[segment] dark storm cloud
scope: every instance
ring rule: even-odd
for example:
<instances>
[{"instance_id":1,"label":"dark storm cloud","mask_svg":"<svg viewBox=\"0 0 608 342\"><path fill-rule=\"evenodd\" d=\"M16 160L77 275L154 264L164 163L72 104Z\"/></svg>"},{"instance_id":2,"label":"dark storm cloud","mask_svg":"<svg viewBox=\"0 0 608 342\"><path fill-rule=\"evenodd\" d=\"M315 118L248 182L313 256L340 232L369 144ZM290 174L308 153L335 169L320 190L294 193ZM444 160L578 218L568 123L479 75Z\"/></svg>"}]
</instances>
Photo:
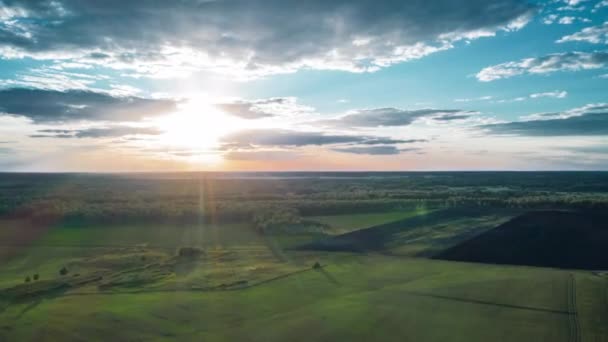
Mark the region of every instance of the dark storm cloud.
<instances>
[{"instance_id":1,"label":"dark storm cloud","mask_svg":"<svg viewBox=\"0 0 608 342\"><path fill-rule=\"evenodd\" d=\"M131 96L125 97L113 96L109 94L79 90L63 91L18 88L0 90L0 113L26 117L37 123L45 123L79 121L97 121L101 120L114 121L135 121L143 118L161 115L175 110L177 104L174 100L154 99L149 99Z\"/></svg>"},{"instance_id":2,"label":"dark storm cloud","mask_svg":"<svg viewBox=\"0 0 608 342\"><path fill-rule=\"evenodd\" d=\"M580 115L570 117L512 122L486 125L480 126L484 129L493 134L506 135L531 136L593 136L608 135L608 111L602 112L586 112Z\"/></svg>"},{"instance_id":3,"label":"dark storm cloud","mask_svg":"<svg viewBox=\"0 0 608 342\"><path fill-rule=\"evenodd\" d=\"M452 42L463 39L474 39L501 30L519 29L535 11L526 0L438 0L434 1L414 0L410 1L340 0L235 0L213 1L196 0L166 1L145 0L137 1L107 0L4 0L11 25L0 25L0 47L4 47L14 55L52 54L62 58L71 53L87 60L108 61L137 64L152 61L161 62L172 58L175 48L202 54L207 61L197 58L202 67L214 67L222 64L216 60L238 61L239 67L245 70L268 69L270 73L305 67L349 70L385 66L397 62L420 57L439 50L450 48Z\"/></svg>"},{"instance_id":4,"label":"dark storm cloud","mask_svg":"<svg viewBox=\"0 0 608 342\"><path fill-rule=\"evenodd\" d=\"M29 135L33 138L96 138L119 137L131 135L158 135L162 133L158 128L140 127L116 126L118 127L98 128L93 128L72 130L60 129L50 129L38 130L37 132L42 134Z\"/></svg>"},{"instance_id":5,"label":"dark storm cloud","mask_svg":"<svg viewBox=\"0 0 608 342\"><path fill-rule=\"evenodd\" d=\"M247 130L234 133L222 138L222 142L226 144L229 148L233 148L257 146L288 146L295 147L313 145L352 144L352 143L369 145L393 143L411 142L411 140L398 140L380 137L365 136L343 135L327 134L320 132L308 132L278 129L260 129L256 130Z\"/></svg>"},{"instance_id":6,"label":"dark storm cloud","mask_svg":"<svg viewBox=\"0 0 608 342\"><path fill-rule=\"evenodd\" d=\"M465 118L470 116L469 112L456 109L433 109L405 110L394 108L378 108L376 109L369 109L357 110L350 113L337 119L320 121L320 123L333 126L348 127L377 127L406 126L412 124L414 121L425 117L442 120L453 120Z\"/></svg>"}]
</instances>

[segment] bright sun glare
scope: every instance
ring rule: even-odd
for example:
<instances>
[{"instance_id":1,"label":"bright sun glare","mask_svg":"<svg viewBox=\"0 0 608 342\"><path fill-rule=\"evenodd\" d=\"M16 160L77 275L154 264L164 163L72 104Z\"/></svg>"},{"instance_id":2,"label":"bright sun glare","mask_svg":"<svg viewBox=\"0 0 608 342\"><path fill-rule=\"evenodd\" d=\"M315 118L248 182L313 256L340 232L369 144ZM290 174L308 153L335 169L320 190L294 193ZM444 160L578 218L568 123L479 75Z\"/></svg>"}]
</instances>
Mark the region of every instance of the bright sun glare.
<instances>
[{"instance_id":1,"label":"bright sun glare","mask_svg":"<svg viewBox=\"0 0 608 342\"><path fill-rule=\"evenodd\" d=\"M181 104L177 112L168 116L158 119L156 123L165 133L160 136L158 142L163 146L186 152L191 152L191 155L186 157L192 161L197 161L209 163L221 161L221 156L217 149L220 147L222 137L232 132L246 127L241 119L228 115L213 106L209 100L205 98L195 98Z\"/></svg>"}]
</instances>

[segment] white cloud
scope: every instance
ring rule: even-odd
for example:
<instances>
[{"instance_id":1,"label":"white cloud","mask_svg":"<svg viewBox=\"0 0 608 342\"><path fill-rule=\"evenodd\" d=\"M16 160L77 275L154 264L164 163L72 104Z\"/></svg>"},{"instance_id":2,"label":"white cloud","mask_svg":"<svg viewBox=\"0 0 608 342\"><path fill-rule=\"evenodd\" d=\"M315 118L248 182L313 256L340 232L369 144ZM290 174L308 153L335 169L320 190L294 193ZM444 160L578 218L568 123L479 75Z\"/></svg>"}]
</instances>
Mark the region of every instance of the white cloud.
<instances>
[{"instance_id":1,"label":"white cloud","mask_svg":"<svg viewBox=\"0 0 608 342\"><path fill-rule=\"evenodd\" d=\"M493 100L494 96L480 96L482 97L470 98L459 98L454 100L454 102L461 102L466 103L466 102L485 101Z\"/></svg>"},{"instance_id":2,"label":"white cloud","mask_svg":"<svg viewBox=\"0 0 608 342\"><path fill-rule=\"evenodd\" d=\"M594 6L594 12L604 7L608 7L608 0L603 0L599 2Z\"/></svg>"},{"instance_id":3,"label":"white cloud","mask_svg":"<svg viewBox=\"0 0 608 342\"><path fill-rule=\"evenodd\" d=\"M567 91L554 91L550 92L534 93L529 96L531 98L541 98L545 97L554 98L559 98L559 99L567 97L568 94Z\"/></svg>"},{"instance_id":4,"label":"white cloud","mask_svg":"<svg viewBox=\"0 0 608 342\"><path fill-rule=\"evenodd\" d=\"M486 82L502 79L524 74L544 74L559 71L572 71L594 69L604 68L608 63L608 52L570 52L553 54L535 58L526 58L519 61L508 62L484 68L476 76L479 81Z\"/></svg>"},{"instance_id":5,"label":"white cloud","mask_svg":"<svg viewBox=\"0 0 608 342\"><path fill-rule=\"evenodd\" d=\"M591 20L587 19L588 18L569 16L565 16L560 18L559 17L558 23L564 25L568 25L572 24L576 21L585 22L591 22Z\"/></svg>"},{"instance_id":6,"label":"white cloud","mask_svg":"<svg viewBox=\"0 0 608 342\"><path fill-rule=\"evenodd\" d=\"M604 24L598 26L594 26L585 28L580 31L570 35L564 36L556 42L560 43L576 41L583 41L596 44L605 43L603 44L608 44L608 22L604 22Z\"/></svg>"},{"instance_id":7,"label":"white cloud","mask_svg":"<svg viewBox=\"0 0 608 342\"><path fill-rule=\"evenodd\" d=\"M82 67L96 65L119 70L134 77L180 77L202 70L246 79L271 74L294 72L301 69L340 70L352 72L371 72L393 64L420 58L453 47L454 43L492 36L497 32L518 30L527 24L535 10L528 2L521 0L471 0L411 2L401 1L378 3L372 0L346 1L308 0L305 5L297 0L272 1L250 0L216 1L147 1L111 3L92 0L63 0L60 6L58 2L15 1L13 7L1 7L0 15L7 19L0 29L0 55L5 58L29 57L44 60L63 60L69 65Z\"/></svg>"},{"instance_id":8,"label":"white cloud","mask_svg":"<svg viewBox=\"0 0 608 342\"><path fill-rule=\"evenodd\" d=\"M251 100L246 100L238 99L216 104L217 107L226 113L235 116L246 119L258 119L279 116L288 117L293 116L297 116L315 113L315 109L309 106L302 105L297 102L297 98L293 97L278 97L274 98Z\"/></svg>"}]
</instances>

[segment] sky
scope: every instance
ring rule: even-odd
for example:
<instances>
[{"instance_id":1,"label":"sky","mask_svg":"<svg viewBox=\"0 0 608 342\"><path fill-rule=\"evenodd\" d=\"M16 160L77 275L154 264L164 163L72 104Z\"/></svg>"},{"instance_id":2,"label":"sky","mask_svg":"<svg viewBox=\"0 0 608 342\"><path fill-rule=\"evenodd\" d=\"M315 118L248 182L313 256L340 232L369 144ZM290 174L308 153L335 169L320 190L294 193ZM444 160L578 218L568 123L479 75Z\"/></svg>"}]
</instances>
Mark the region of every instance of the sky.
<instances>
[{"instance_id":1,"label":"sky","mask_svg":"<svg viewBox=\"0 0 608 342\"><path fill-rule=\"evenodd\" d=\"M172 1L0 0L0 171L55 172L223 171L527 170L608 170L608 0L559 0L537 1L509 0L331 0L178 0Z\"/></svg>"}]
</instances>

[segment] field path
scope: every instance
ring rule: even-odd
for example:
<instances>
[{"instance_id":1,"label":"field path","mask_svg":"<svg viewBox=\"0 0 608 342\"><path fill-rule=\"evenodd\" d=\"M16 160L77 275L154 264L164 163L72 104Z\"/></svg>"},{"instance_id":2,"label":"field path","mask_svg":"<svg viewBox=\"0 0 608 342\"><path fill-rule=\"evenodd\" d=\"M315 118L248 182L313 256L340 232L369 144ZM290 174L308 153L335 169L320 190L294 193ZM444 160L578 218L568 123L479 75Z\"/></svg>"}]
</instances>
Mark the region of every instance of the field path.
<instances>
[{"instance_id":1,"label":"field path","mask_svg":"<svg viewBox=\"0 0 608 342\"><path fill-rule=\"evenodd\" d=\"M569 341L574 342L581 342L581 331L577 308L576 291L576 280L574 274L570 273L568 279L568 310L570 313L569 317L570 333L570 337Z\"/></svg>"}]
</instances>

